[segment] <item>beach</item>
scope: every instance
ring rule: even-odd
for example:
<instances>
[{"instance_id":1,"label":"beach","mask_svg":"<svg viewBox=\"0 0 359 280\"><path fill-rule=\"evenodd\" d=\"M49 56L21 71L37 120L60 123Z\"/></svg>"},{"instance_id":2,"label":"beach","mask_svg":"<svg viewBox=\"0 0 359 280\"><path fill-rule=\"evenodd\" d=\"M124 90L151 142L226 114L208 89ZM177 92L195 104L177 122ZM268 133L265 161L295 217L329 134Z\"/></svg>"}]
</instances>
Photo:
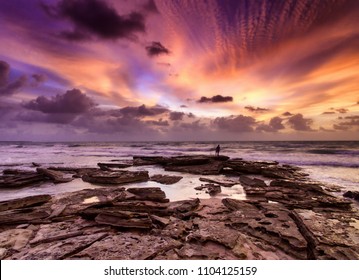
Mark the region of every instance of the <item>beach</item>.
<instances>
[{"instance_id":1,"label":"beach","mask_svg":"<svg viewBox=\"0 0 359 280\"><path fill-rule=\"evenodd\" d=\"M220 156L214 156L215 143L203 142L99 143L23 143L2 143L2 175L0 179L0 248L1 258L8 259L359 259L359 235L358 178L358 142L222 142Z\"/></svg>"}]
</instances>

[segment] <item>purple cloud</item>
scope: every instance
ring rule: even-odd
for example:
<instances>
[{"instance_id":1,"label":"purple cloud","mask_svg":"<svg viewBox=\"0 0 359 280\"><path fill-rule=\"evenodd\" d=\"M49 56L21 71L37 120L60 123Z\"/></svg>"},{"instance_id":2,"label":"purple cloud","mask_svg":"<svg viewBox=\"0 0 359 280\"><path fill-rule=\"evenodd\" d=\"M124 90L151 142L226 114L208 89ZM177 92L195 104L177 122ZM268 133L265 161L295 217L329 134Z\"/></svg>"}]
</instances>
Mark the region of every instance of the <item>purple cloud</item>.
<instances>
[{"instance_id":1,"label":"purple cloud","mask_svg":"<svg viewBox=\"0 0 359 280\"><path fill-rule=\"evenodd\" d=\"M80 0L76 1L68 0L63 0L57 5L58 14L70 20L75 26L74 31L70 32L67 31L62 34L67 35L67 39L86 38L86 33L93 34L101 38L106 39L131 38L135 37L135 33L141 32L145 32L145 23L144 16L139 13L133 12L128 15L119 15L115 9L115 8L103 1L95 0Z\"/></svg>"},{"instance_id":2,"label":"purple cloud","mask_svg":"<svg viewBox=\"0 0 359 280\"><path fill-rule=\"evenodd\" d=\"M233 97L229 96L216 95L210 98L202 96L197 102L200 103L216 103L231 102L233 101Z\"/></svg>"},{"instance_id":3,"label":"purple cloud","mask_svg":"<svg viewBox=\"0 0 359 280\"><path fill-rule=\"evenodd\" d=\"M288 119L288 122L291 127L295 130L300 131L312 131L312 128L309 126L314 122L310 119L308 119L304 118L302 114L296 114L294 115Z\"/></svg>"},{"instance_id":4,"label":"purple cloud","mask_svg":"<svg viewBox=\"0 0 359 280\"><path fill-rule=\"evenodd\" d=\"M182 120L185 114L186 113L181 112L177 112L173 111L174 112L170 112L169 119L173 121L175 121Z\"/></svg>"},{"instance_id":5,"label":"purple cloud","mask_svg":"<svg viewBox=\"0 0 359 280\"><path fill-rule=\"evenodd\" d=\"M270 110L268 109L259 107L247 106L244 108L251 112L257 113L266 112Z\"/></svg>"},{"instance_id":6,"label":"purple cloud","mask_svg":"<svg viewBox=\"0 0 359 280\"><path fill-rule=\"evenodd\" d=\"M252 132L256 123L256 121L253 117L247 116L240 115L236 116L224 117L219 117L214 119L213 124L220 130L225 130L231 132L238 132L236 133L245 132Z\"/></svg>"},{"instance_id":7,"label":"purple cloud","mask_svg":"<svg viewBox=\"0 0 359 280\"><path fill-rule=\"evenodd\" d=\"M145 47L145 48L147 52L148 56L152 57L157 56L164 54L168 54L171 52L159 42L152 42L151 44Z\"/></svg>"},{"instance_id":8,"label":"purple cloud","mask_svg":"<svg viewBox=\"0 0 359 280\"><path fill-rule=\"evenodd\" d=\"M21 76L14 81L13 82L9 82L10 65L6 62L4 61L0 61L0 96L12 95L15 93L27 84L27 77L24 75Z\"/></svg>"},{"instance_id":9,"label":"purple cloud","mask_svg":"<svg viewBox=\"0 0 359 280\"><path fill-rule=\"evenodd\" d=\"M26 103L22 105L28 109L38 111L49 114L67 113L74 114L80 114L86 112L91 108L95 106L95 104L93 100L76 88L68 91L62 95L59 94L54 97L50 98L50 99L44 96L41 96L36 99Z\"/></svg>"}]
</instances>

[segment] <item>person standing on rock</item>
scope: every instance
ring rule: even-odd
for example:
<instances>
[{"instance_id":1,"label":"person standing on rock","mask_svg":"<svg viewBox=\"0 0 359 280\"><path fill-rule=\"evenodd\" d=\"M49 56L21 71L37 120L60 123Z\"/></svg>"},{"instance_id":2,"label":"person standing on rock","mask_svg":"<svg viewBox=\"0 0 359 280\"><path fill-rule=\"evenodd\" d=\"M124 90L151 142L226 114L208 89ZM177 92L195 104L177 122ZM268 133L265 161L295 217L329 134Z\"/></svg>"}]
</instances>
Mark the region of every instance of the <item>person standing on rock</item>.
<instances>
[{"instance_id":1,"label":"person standing on rock","mask_svg":"<svg viewBox=\"0 0 359 280\"><path fill-rule=\"evenodd\" d=\"M217 145L216 149L215 150L215 155L218 156L219 156L220 149L220 145Z\"/></svg>"}]
</instances>

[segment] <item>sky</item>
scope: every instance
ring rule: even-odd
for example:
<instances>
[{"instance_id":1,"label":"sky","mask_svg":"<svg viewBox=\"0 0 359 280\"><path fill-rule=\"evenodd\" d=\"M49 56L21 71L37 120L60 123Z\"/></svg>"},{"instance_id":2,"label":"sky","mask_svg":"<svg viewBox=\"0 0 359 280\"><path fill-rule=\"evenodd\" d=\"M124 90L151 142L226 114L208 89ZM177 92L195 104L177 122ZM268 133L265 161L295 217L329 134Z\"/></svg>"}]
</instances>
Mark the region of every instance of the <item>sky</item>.
<instances>
[{"instance_id":1,"label":"sky","mask_svg":"<svg viewBox=\"0 0 359 280\"><path fill-rule=\"evenodd\" d=\"M217 141L344 140L359 140L359 0L292 0L284 1L262 0L79 0L0 0L0 141Z\"/></svg>"}]
</instances>

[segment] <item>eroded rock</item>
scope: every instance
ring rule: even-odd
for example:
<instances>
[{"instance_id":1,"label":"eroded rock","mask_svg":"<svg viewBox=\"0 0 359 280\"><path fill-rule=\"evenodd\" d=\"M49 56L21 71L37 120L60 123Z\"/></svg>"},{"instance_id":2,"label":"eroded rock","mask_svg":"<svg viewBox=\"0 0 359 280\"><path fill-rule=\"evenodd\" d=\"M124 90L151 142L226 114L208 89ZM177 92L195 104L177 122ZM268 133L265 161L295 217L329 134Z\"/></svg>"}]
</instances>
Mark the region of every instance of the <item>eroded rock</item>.
<instances>
[{"instance_id":1,"label":"eroded rock","mask_svg":"<svg viewBox=\"0 0 359 280\"><path fill-rule=\"evenodd\" d=\"M181 176L173 176L158 174L157 174L150 177L150 180L153 181L163 184L168 185L174 184L180 181L183 177Z\"/></svg>"},{"instance_id":2,"label":"eroded rock","mask_svg":"<svg viewBox=\"0 0 359 280\"><path fill-rule=\"evenodd\" d=\"M39 174L43 175L48 178L52 180L55 184L60 183L64 183L69 182L73 180L73 178L65 177L67 176L63 173L59 171L52 170L44 168L37 168L36 170Z\"/></svg>"},{"instance_id":3,"label":"eroded rock","mask_svg":"<svg viewBox=\"0 0 359 280\"><path fill-rule=\"evenodd\" d=\"M86 182L92 183L95 184L122 184L147 181L149 178L148 172L146 171L137 171L133 172L129 171L115 171L117 172L106 171L96 170L98 171L91 172L86 174L82 176L82 179Z\"/></svg>"}]
</instances>

